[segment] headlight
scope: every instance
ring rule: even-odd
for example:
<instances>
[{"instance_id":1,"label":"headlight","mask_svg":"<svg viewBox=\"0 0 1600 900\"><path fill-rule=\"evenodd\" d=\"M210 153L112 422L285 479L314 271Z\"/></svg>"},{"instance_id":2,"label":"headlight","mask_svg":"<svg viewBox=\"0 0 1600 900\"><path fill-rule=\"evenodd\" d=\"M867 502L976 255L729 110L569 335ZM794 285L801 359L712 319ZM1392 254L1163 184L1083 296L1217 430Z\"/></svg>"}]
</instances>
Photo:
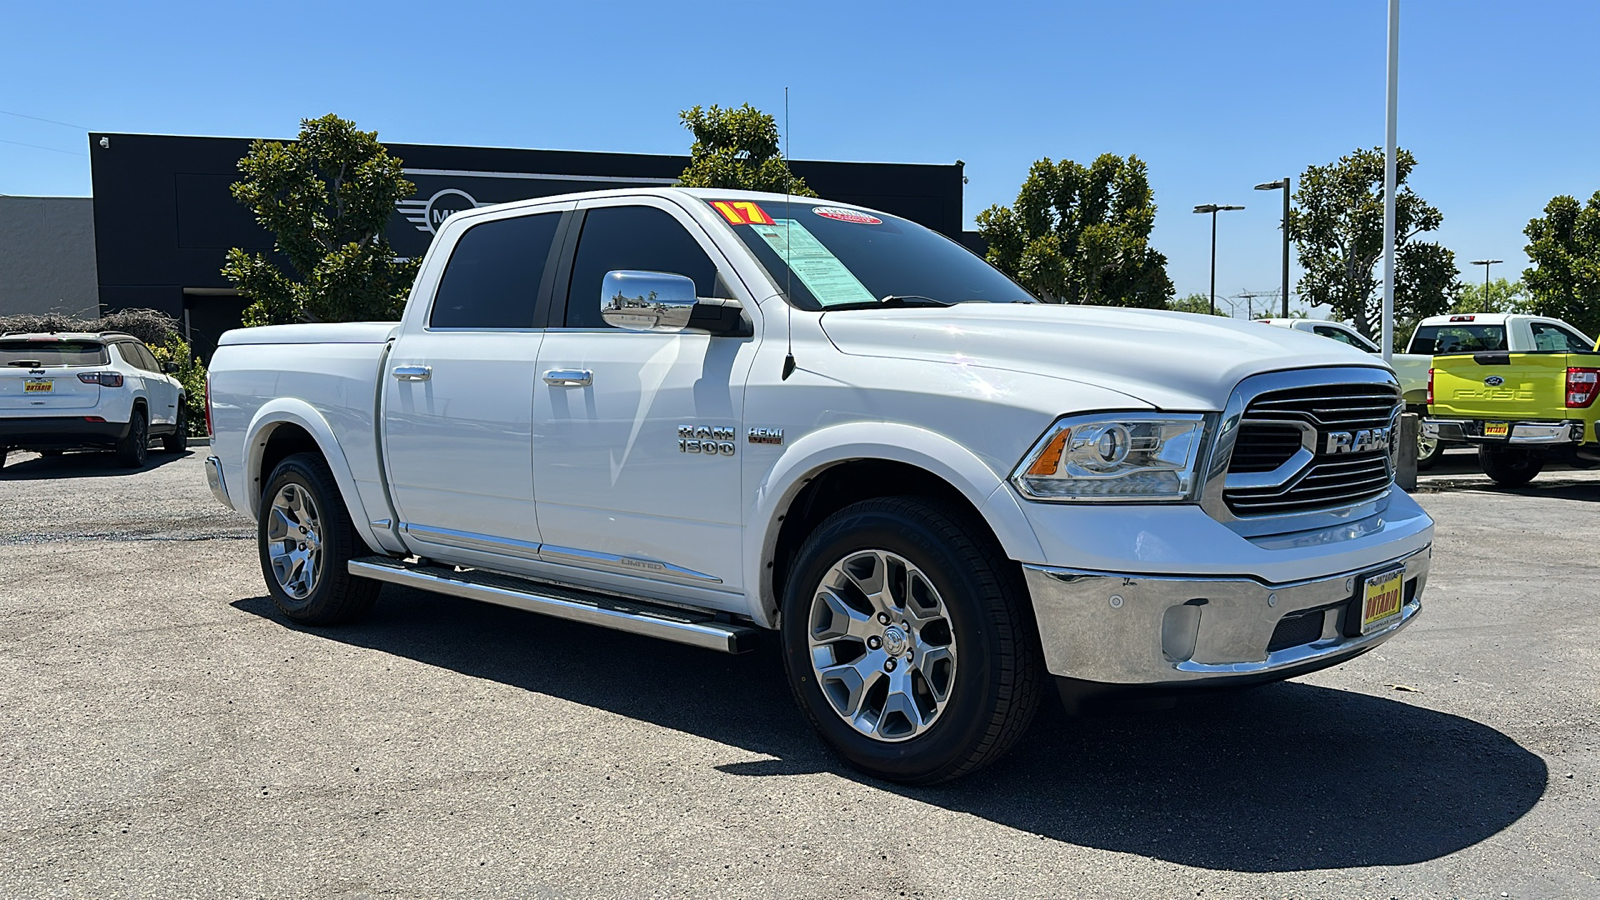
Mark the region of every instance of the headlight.
<instances>
[{"instance_id":1,"label":"headlight","mask_svg":"<svg viewBox=\"0 0 1600 900\"><path fill-rule=\"evenodd\" d=\"M1205 415L1129 412L1091 414L1060 419L1040 438L1011 475L1012 482L1024 496L1037 500L1060 500L1186 501L1192 499L1196 483L1195 475L1205 432Z\"/></svg>"}]
</instances>

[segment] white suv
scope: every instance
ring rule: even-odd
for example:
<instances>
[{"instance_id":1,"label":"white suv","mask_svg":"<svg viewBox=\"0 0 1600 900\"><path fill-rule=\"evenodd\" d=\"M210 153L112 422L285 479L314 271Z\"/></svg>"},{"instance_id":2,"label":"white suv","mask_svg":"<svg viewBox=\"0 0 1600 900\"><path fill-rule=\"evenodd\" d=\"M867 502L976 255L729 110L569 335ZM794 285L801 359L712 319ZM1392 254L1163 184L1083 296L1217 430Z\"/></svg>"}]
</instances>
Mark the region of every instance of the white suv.
<instances>
[{"instance_id":1,"label":"white suv","mask_svg":"<svg viewBox=\"0 0 1600 900\"><path fill-rule=\"evenodd\" d=\"M168 452L182 452L187 446L183 390L139 339L119 332L42 334L8 333L0 336L0 466L11 449L34 450L51 456L67 449L85 447L115 449L119 463L133 468L144 465L151 437L159 436Z\"/></svg>"}]
</instances>

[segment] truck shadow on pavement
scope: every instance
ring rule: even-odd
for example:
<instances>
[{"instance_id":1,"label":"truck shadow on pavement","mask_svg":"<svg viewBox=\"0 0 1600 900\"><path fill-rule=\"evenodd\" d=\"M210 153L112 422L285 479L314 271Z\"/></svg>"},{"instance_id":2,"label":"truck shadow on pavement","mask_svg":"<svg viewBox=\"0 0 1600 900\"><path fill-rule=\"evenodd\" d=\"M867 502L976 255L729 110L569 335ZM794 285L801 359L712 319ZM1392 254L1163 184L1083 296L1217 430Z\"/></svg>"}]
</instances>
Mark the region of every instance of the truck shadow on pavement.
<instances>
[{"instance_id":1,"label":"truck shadow on pavement","mask_svg":"<svg viewBox=\"0 0 1600 900\"><path fill-rule=\"evenodd\" d=\"M790 697L773 639L743 656L730 656L388 585L369 619L362 624L316 632L326 638L593 707L772 758L716 766L728 775L774 778L828 771L904 797L1064 842L1220 870L1264 872L1402 865L1432 860L1481 842L1516 822L1540 800L1549 778L1545 762L1510 738L1475 721L1393 700L1295 682L1191 699L1168 711L1071 717L1049 694L1032 731L999 763L956 784L911 789L866 778L843 765L822 745ZM265 596L235 601L236 609L288 624Z\"/></svg>"},{"instance_id":2,"label":"truck shadow on pavement","mask_svg":"<svg viewBox=\"0 0 1600 900\"><path fill-rule=\"evenodd\" d=\"M13 451L0 470L0 480L41 480L98 477L119 477L136 475L156 469L193 455L193 449L174 454L152 447L144 465L138 468L126 468L119 464L114 453L89 451L69 452L52 458L27 453L25 458L19 451Z\"/></svg>"}]
</instances>

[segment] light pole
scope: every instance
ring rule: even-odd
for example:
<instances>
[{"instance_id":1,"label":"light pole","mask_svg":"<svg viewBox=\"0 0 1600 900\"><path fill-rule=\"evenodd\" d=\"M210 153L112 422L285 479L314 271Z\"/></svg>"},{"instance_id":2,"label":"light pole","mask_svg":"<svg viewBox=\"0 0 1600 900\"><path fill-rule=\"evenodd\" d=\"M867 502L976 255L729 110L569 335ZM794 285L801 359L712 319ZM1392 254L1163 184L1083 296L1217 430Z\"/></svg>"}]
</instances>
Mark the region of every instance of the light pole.
<instances>
[{"instance_id":1,"label":"light pole","mask_svg":"<svg viewBox=\"0 0 1600 900\"><path fill-rule=\"evenodd\" d=\"M1472 260L1471 265L1481 265L1485 267L1484 286L1483 294L1480 300L1480 304L1483 312L1489 312L1489 289L1490 267L1494 264L1502 263L1504 260L1494 259Z\"/></svg>"},{"instance_id":2,"label":"light pole","mask_svg":"<svg viewBox=\"0 0 1600 900\"><path fill-rule=\"evenodd\" d=\"M1195 206L1193 211L1197 214L1210 214L1212 218L1211 263L1210 308L1211 314L1215 315L1216 309L1215 281L1216 261L1216 214L1220 211L1227 211L1244 210L1243 206L1231 205L1203 204Z\"/></svg>"},{"instance_id":3,"label":"light pole","mask_svg":"<svg viewBox=\"0 0 1600 900\"><path fill-rule=\"evenodd\" d=\"M1260 191L1281 189L1283 193L1282 242L1282 266L1281 291L1282 317L1289 318L1289 279L1290 257L1290 237L1288 229L1288 218L1290 210L1290 201L1291 179L1287 176L1280 180L1256 185L1254 189Z\"/></svg>"}]
</instances>

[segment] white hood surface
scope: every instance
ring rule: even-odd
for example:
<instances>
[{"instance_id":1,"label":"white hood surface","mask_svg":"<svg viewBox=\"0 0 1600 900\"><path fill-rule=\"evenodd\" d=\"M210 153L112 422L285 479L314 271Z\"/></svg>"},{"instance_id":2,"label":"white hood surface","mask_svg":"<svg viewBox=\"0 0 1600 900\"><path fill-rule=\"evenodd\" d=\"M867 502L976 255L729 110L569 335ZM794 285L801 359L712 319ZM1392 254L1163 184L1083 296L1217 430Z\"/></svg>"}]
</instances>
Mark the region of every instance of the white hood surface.
<instances>
[{"instance_id":1,"label":"white hood surface","mask_svg":"<svg viewBox=\"0 0 1600 900\"><path fill-rule=\"evenodd\" d=\"M841 311L822 315L821 327L840 352L859 356L922 360L1036 374L1108 388L1164 410L1221 411L1234 387L1246 377L1264 372L1321 366L1361 366L1387 368L1381 359L1326 337L1279 327L1212 316L1160 311L1075 305L966 303L947 308L913 308Z\"/></svg>"}]
</instances>

